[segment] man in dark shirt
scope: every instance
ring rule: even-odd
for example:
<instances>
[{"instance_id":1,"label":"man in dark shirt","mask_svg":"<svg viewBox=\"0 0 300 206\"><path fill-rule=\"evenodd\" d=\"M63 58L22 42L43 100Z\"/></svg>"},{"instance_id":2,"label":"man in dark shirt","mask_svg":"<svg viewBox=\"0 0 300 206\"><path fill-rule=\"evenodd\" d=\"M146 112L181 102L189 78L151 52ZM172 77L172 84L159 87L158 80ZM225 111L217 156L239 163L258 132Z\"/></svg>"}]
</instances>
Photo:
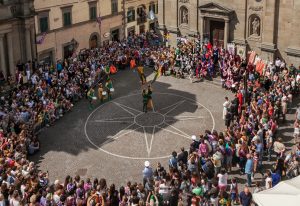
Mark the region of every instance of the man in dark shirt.
<instances>
[{"instance_id":1,"label":"man in dark shirt","mask_svg":"<svg viewBox=\"0 0 300 206\"><path fill-rule=\"evenodd\" d=\"M185 151L184 147L181 148L181 153L179 154L177 158L179 163L181 161L185 164L187 164L188 157L188 153L189 152Z\"/></svg>"},{"instance_id":2,"label":"man in dark shirt","mask_svg":"<svg viewBox=\"0 0 300 206\"><path fill-rule=\"evenodd\" d=\"M199 148L199 141L197 141L197 139L196 135L192 135L192 139L193 141L190 146L190 153L194 152L195 151Z\"/></svg>"},{"instance_id":3,"label":"man in dark shirt","mask_svg":"<svg viewBox=\"0 0 300 206\"><path fill-rule=\"evenodd\" d=\"M210 200L213 205L217 205L217 201L219 200L217 200L219 192L218 185L217 181L211 181L213 182L212 187L210 190L208 190L207 194L210 198Z\"/></svg>"},{"instance_id":4,"label":"man in dark shirt","mask_svg":"<svg viewBox=\"0 0 300 206\"><path fill-rule=\"evenodd\" d=\"M252 202L252 196L251 192L250 192L248 187L246 187L245 186L244 191L241 192L239 196L240 198L240 202L242 205L243 206L250 206Z\"/></svg>"}]
</instances>

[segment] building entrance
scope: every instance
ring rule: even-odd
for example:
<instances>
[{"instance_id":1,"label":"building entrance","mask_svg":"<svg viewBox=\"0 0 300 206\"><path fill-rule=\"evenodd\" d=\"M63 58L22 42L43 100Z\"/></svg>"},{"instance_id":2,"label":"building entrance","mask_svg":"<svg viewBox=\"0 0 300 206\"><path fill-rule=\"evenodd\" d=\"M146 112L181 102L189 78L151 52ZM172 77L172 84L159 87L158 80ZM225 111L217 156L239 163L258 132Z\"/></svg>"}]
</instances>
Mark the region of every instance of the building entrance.
<instances>
[{"instance_id":1,"label":"building entrance","mask_svg":"<svg viewBox=\"0 0 300 206\"><path fill-rule=\"evenodd\" d=\"M117 30L113 30L111 33L112 42L113 41L119 41L119 29L115 29Z\"/></svg>"},{"instance_id":2,"label":"building entrance","mask_svg":"<svg viewBox=\"0 0 300 206\"><path fill-rule=\"evenodd\" d=\"M215 21L211 20L210 23L210 42L218 47L224 47L224 31L225 23L221 21Z\"/></svg>"}]
</instances>

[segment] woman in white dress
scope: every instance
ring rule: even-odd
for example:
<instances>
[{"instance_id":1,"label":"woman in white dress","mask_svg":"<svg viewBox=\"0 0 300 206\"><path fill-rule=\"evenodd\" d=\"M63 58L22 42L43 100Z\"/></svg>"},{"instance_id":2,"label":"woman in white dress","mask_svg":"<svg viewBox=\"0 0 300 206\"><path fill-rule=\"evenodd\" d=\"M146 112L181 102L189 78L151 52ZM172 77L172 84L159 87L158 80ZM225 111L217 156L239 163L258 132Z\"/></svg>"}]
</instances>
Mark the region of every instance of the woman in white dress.
<instances>
[{"instance_id":1,"label":"woman in white dress","mask_svg":"<svg viewBox=\"0 0 300 206\"><path fill-rule=\"evenodd\" d=\"M230 107L231 104L228 98L229 97L225 97L225 102L223 104L223 120L225 120L227 112Z\"/></svg>"}]
</instances>

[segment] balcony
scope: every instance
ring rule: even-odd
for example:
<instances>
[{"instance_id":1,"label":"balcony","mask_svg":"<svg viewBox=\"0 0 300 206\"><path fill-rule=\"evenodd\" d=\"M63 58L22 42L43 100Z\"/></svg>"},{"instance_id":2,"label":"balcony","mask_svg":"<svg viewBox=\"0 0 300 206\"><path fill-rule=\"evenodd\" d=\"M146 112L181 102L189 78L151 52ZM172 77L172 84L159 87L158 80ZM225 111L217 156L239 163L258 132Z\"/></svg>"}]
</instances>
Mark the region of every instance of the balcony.
<instances>
[{"instance_id":1,"label":"balcony","mask_svg":"<svg viewBox=\"0 0 300 206\"><path fill-rule=\"evenodd\" d=\"M138 26L139 24L143 24L143 23L147 22L147 16L141 16L137 18L137 22Z\"/></svg>"}]
</instances>

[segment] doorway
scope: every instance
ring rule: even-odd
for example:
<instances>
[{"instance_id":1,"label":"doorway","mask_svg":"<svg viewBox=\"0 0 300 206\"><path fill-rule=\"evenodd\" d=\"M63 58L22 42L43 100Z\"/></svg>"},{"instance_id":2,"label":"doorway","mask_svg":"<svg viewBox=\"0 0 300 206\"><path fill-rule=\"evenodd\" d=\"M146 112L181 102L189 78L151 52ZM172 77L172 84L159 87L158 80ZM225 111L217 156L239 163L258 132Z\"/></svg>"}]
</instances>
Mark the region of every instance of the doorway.
<instances>
[{"instance_id":1,"label":"doorway","mask_svg":"<svg viewBox=\"0 0 300 206\"><path fill-rule=\"evenodd\" d=\"M139 28L139 33L141 34L145 33L145 25L140 25Z\"/></svg>"},{"instance_id":2,"label":"doorway","mask_svg":"<svg viewBox=\"0 0 300 206\"><path fill-rule=\"evenodd\" d=\"M119 29L114 29L116 30L112 30L111 34L112 38L112 41L119 41Z\"/></svg>"},{"instance_id":3,"label":"doorway","mask_svg":"<svg viewBox=\"0 0 300 206\"><path fill-rule=\"evenodd\" d=\"M93 34L90 38L90 49L93 49L98 47L98 36L95 34Z\"/></svg>"},{"instance_id":4,"label":"doorway","mask_svg":"<svg viewBox=\"0 0 300 206\"><path fill-rule=\"evenodd\" d=\"M211 20L210 23L210 42L214 45L218 47L224 47L224 32L225 22L219 21L215 21Z\"/></svg>"},{"instance_id":5,"label":"doorway","mask_svg":"<svg viewBox=\"0 0 300 206\"><path fill-rule=\"evenodd\" d=\"M74 47L72 44L69 44L63 47L64 59L67 59L73 55Z\"/></svg>"}]
</instances>

